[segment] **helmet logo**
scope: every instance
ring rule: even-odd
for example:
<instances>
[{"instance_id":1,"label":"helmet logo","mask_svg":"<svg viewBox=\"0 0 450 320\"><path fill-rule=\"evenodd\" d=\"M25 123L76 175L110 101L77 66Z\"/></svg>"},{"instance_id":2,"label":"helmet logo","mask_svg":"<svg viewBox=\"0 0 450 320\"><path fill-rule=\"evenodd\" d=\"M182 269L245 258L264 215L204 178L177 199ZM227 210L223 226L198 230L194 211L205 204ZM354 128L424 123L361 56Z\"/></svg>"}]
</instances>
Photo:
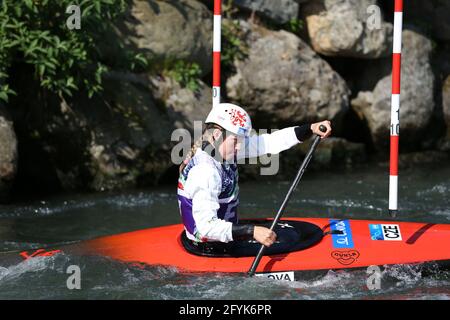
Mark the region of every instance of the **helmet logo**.
<instances>
[{"instance_id":1,"label":"helmet logo","mask_svg":"<svg viewBox=\"0 0 450 320\"><path fill-rule=\"evenodd\" d=\"M239 127L238 131L238 135L239 134L245 135L247 131L248 130L242 127Z\"/></svg>"},{"instance_id":2,"label":"helmet logo","mask_svg":"<svg viewBox=\"0 0 450 320\"><path fill-rule=\"evenodd\" d=\"M245 114L240 111L235 109L231 109L230 112L227 112L230 114L230 118L231 122L233 125L237 125L241 127L244 127L247 121L246 116Z\"/></svg>"}]
</instances>

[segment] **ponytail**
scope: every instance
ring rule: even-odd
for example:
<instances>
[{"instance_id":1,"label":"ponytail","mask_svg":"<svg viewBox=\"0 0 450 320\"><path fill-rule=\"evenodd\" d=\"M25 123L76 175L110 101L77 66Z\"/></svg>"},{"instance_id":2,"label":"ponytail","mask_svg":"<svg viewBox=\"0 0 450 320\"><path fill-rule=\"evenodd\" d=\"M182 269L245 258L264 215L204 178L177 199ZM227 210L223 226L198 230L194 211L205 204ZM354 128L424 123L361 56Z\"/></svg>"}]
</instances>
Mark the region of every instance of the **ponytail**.
<instances>
[{"instance_id":1,"label":"ponytail","mask_svg":"<svg viewBox=\"0 0 450 320\"><path fill-rule=\"evenodd\" d=\"M190 150L184 160L180 166L179 171L181 173L195 154L198 148L202 148L204 142L208 142L212 143L214 139L213 137L213 133L214 129L218 129L222 131L224 131L224 129L218 125L213 123L207 123L204 128L201 136L198 140L194 142Z\"/></svg>"}]
</instances>

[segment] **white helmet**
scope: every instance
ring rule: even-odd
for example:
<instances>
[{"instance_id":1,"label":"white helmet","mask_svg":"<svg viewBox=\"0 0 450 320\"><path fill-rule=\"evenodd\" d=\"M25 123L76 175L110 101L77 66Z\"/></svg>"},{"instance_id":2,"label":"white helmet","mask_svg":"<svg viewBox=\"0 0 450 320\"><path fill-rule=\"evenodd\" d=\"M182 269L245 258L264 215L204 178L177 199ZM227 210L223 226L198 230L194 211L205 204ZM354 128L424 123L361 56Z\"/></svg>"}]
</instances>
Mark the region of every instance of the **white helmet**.
<instances>
[{"instance_id":1,"label":"white helmet","mask_svg":"<svg viewBox=\"0 0 450 320\"><path fill-rule=\"evenodd\" d=\"M213 123L218 125L230 132L239 136L249 136L252 128L251 120L249 114L242 108L236 105L228 103L221 103L212 109L206 119L205 124Z\"/></svg>"}]
</instances>

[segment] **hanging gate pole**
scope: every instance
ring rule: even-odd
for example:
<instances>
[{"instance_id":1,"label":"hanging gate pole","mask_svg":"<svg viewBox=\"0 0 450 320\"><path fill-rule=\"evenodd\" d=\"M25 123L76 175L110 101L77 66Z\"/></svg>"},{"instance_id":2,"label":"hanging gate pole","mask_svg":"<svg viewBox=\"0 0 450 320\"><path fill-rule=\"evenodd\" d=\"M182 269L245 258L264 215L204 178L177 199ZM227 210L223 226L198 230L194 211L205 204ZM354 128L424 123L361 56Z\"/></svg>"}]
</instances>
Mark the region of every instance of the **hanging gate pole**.
<instances>
[{"instance_id":1,"label":"hanging gate pole","mask_svg":"<svg viewBox=\"0 0 450 320\"><path fill-rule=\"evenodd\" d=\"M220 102L220 80L221 46L221 0L214 0L214 14L213 37L213 89L212 93L213 101L213 107L217 106Z\"/></svg>"},{"instance_id":2,"label":"hanging gate pole","mask_svg":"<svg viewBox=\"0 0 450 320\"><path fill-rule=\"evenodd\" d=\"M403 12L403 0L395 0L394 25L392 72L392 86L391 109L390 142L390 168L389 191L389 212L392 217L396 217L398 210L398 167L399 145L399 122L400 100L401 67L402 28Z\"/></svg>"}]
</instances>

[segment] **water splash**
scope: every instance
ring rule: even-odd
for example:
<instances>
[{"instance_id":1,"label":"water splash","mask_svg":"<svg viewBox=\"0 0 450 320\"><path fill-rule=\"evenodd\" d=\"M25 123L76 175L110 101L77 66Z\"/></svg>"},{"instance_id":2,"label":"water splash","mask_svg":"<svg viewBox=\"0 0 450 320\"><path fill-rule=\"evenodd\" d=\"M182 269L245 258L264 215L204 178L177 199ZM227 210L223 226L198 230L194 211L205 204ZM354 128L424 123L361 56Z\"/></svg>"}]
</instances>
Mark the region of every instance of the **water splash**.
<instances>
[{"instance_id":1,"label":"water splash","mask_svg":"<svg viewBox=\"0 0 450 320\"><path fill-rule=\"evenodd\" d=\"M165 193L154 193L138 192L139 193L105 195L103 194L92 195L79 198L60 200L51 200L41 201L28 205L0 205L0 218L40 217L50 216L63 214L71 212L78 212L82 210L91 209L97 207L123 208L130 209L140 207L148 207L152 205L156 202L164 202L171 198L175 201L175 196Z\"/></svg>"},{"instance_id":2,"label":"water splash","mask_svg":"<svg viewBox=\"0 0 450 320\"><path fill-rule=\"evenodd\" d=\"M416 193L418 197L421 197L433 195L445 195L449 193L450 191L450 184L448 183L441 183L427 189L419 191Z\"/></svg>"}]
</instances>

